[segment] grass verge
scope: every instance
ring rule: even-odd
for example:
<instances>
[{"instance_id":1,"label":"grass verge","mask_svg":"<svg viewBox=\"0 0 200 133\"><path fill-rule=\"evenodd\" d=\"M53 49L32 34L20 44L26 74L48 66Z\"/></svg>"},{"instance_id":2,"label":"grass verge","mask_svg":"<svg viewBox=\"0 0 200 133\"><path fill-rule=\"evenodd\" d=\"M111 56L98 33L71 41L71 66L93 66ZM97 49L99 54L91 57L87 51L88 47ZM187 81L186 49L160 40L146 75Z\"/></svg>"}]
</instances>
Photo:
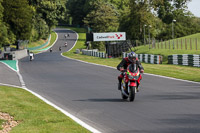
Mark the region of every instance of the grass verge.
<instances>
[{"instance_id":1,"label":"grass verge","mask_svg":"<svg viewBox=\"0 0 200 133\"><path fill-rule=\"evenodd\" d=\"M5 120L1 120L0 118L0 130L2 130L3 129L1 125L4 125L2 124L6 121Z\"/></svg>"},{"instance_id":2,"label":"grass verge","mask_svg":"<svg viewBox=\"0 0 200 133\"><path fill-rule=\"evenodd\" d=\"M146 73L156 74L159 75L171 77L181 79L193 81L200 82L200 68L187 66L173 65L166 64L166 62L163 64L158 65L156 64L152 64L142 63ZM86 30L84 29L67 27L67 29L71 29L75 31L79 34L79 38L75 47L69 52L67 52L63 53L63 55L68 57L93 63L105 65L115 67L120 63L121 59L122 58L105 59L94 57L79 54L75 54L73 53L77 50L75 49L81 49L85 48L84 44L86 39ZM137 48L137 53L150 54L160 54L165 56L166 59L167 55L176 54L186 54L186 52L188 52L188 54L198 54L198 52L191 51L182 51L177 52L178 50L175 51L171 50L163 50L163 51L156 49L149 50L147 46L142 46Z\"/></svg>"},{"instance_id":3,"label":"grass verge","mask_svg":"<svg viewBox=\"0 0 200 133\"><path fill-rule=\"evenodd\" d=\"M51 33L51 39L49 44L44 47L40 48L41 49L31 50L35 53L36 53L47 50L47 48L48 50L50 46L51 48L51 46L55 41L57 36L55 32L53 30ZM40 39L39 41L35 42L29 44L29 48L34 47L40 46L44 44L47 40L44 40Z\"/></svg>"},{"instance_id":4,"label":"grass verge","mask_svg":"<svg viewBox=\"0 0 200 133\"><path fill-rule=\"evenodd\" d=\"M63 133L85 133L89 132L89 131L82 127L71 119L67 117L62 113L49 105L48 105L41 100L34 96L28 92L22 89L10 87L2 86L0 86L0 112L7 112L12 116L13 116L15 120L20 121L20 124L12 129L12 133L28 133L26 132L33 133L46 133L50 132ZM2 122L2 120L1 119L0 122L0 126Z\"/></svg>"}]
</instances>

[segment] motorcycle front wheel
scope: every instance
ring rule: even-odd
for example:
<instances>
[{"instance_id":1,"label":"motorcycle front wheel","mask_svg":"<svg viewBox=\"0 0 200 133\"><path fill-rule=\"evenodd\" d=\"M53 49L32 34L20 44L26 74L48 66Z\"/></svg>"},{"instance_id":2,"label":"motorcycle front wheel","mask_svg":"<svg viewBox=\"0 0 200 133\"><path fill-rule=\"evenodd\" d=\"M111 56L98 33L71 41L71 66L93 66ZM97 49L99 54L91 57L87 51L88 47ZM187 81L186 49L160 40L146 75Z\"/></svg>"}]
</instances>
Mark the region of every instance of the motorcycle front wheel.
<instances>
[{"instance_id":1,"label":"motorcycle front wheel","mask_svg":"<svg viewBox=\"0 0 200 133\"><path fill-rule=\"evenodd\" d=\"M127 86L123 83L122 82L121 89L121 95L122 99L126 100L128 97L127 96L123 94L122 89L123 91L125 86Z\"/></svg>"},{"instance_id":2,"label":"motorcycle front wheel","mask_svg":"<svg viewBox=\"0 0 200 133\"><path fill-rule=\"evenodd\" d=\"M129 101L134 101L135 97L135 91L136 87L130 86L129 91Z\"/></svg>"}]
</instances>

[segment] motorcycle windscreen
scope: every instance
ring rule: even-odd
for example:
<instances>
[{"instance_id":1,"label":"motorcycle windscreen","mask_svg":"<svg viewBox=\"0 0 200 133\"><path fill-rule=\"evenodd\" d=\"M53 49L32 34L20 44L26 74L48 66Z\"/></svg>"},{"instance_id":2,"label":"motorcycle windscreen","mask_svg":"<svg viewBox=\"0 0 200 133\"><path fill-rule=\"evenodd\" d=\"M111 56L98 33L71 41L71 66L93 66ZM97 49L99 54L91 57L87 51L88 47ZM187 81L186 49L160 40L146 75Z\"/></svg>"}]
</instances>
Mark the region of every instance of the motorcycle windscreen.
<instances>
[{"instance_id":1,"label":"motorcycle windscreen","mask_svg":"<svg viewBox=\"0 0 200 133\"><path fill-rule=\"evenodd\" d=\"M129 71L133 73L137 73L138 71L138 66L135 64L130 64L128 67Z\"/></svg>"}]
</instances>

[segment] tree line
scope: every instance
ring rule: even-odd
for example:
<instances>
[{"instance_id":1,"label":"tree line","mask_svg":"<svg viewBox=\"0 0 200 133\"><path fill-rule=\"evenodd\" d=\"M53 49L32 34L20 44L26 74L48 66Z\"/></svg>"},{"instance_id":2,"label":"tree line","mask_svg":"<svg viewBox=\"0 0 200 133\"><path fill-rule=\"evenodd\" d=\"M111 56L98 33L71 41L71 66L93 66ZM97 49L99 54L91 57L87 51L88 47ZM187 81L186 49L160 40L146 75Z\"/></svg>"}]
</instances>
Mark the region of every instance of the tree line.
<instances>
[{"instance_id":1,"label":"tree line","mask_svg":"<svg viewBox=\"0 0 200 133\"><path fill-rule=\"evenodd\" d=\"M200 32L200 18L195 17L191 12L187 10L187 4L192 0L69 0L65 3L68 10L68 14L72 17L73 24L83 25L87 26L94 32L108 32L119 31L126 32L128 39L133 40L137 40L144 43L144 38L149 38L149 36L156 39L161 40L172 39L172 29L174 32L174 38L180 37ZM98 46L102 46L99 43L101 42L98 42ZM95 45L95 43L92 44Z\"/></svg>"},{"instance_id":2,"label":"tree line","mask_svg":"<svg viewBox=\"0 0 200 133\"><path fill-rule=\"evenodd\" d=\"M192 0L0 0L0 46L7 44L16 44L18 40L27 40L34 41L47 38L51 30L59 23L70 23L74 25L87 26L90 32L113 32L117 31L126 32L128 40L137 40L144 43L144 38L154 38L160 40L172 39L172 30L174 30L174 38L180 37L200 32L200 18L195 17L192 13L187 10L187 4ZM105 46L100 42L92 45L98 48L101 49Z\"/></svg>"},{"instance_id":3,"label":"tree line","mask_svg":"<svg viewBox=\"0 0 200 133\"><path fill-rule=\"evenodd\" d=\"M62 19L65 14L66 9L64 5L59 1L55 0L0 0L0 48L4 45L11 44L17 44L18 40L23 40L36 41L42 38L42 39L46 39L50 33L51 29L56 25L57 25L59 19Z\"/></svg>"}]
</instances>

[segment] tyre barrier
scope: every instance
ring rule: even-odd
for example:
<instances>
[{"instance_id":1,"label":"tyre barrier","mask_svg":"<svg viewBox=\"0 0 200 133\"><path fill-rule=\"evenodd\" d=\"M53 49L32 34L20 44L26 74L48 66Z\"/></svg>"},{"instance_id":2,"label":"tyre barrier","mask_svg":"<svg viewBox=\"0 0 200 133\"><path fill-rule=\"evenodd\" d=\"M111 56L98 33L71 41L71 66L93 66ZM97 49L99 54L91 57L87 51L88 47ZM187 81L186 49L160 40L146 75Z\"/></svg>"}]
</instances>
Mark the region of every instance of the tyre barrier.
<instances>
[{"instance_id":1,"label":"tyre barrier","mask_svg":"<svg viewBox=\"0 0 200 133\"><path fill-rule=\"evenodd\" d=\"M154 64L162 64L162 56L158 55L142 54L136 54L137 58L142 62ZM103 52L98 52L98 50L96 49L90 50L82 49L82 54L85 55L97 57L104 58L106 58L106 54ZM123 53L123 58L127 57L128 55L128 53L124 52Z\"/></svg>"},{"instance_id":2,"label":"tyre barrier","mask_svg":"<svg viewBox=\"0 0 200 133\"><path fill-rule=\"evenodd\" d=\"M98 52L98 50L97 49L89 50L82 49L82 54L85 55L97 57L102 58L106 58L106 56L104 52Z\"/></svg>"},{"instance_id":3,"label":"tyre barrier","mask_svg":"<svg viewBox=\"0 0 200 133\"><path fill-rule=\"evenodd\" d=\"M168 58L168 64L180 65L189 66L200 67L200 55L190 54L186 54L180 55L174 54L176 55L169 55Z\"/></svg>"},{"instance_id":4,"label":"tyre barrier","mask_svg":"<svg viewBox=\"0 0 200 133\"><path fill-rule=\"evenodd\" d=\"M155 64L162 64L162 56L161 55L157 55L145 54L136 54L136 57L140 60L138 61L148 63ZM123 58L128 57L128 53L124 52L123 53Z\"/></svg>"}]
</instances>

